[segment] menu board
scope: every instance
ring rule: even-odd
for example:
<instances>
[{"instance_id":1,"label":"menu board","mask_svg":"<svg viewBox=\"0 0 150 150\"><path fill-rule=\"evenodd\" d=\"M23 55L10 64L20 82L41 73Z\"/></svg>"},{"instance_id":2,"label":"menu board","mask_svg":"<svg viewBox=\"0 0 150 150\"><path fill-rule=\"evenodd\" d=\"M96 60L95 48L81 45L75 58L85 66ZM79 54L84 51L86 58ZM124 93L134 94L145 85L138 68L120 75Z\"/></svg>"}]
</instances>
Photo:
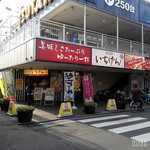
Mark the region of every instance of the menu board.
<instances>
[{"instance_id":1,"label":"menu board","mask_svg":"<svg viewBox=\"0 0 150 150\"><path fill-rule=\"evenodd\" d=\"M37 86L34 90L34 100L42 100L42 94L43 88L37 88Z\"/></svg>"}]
</instances>

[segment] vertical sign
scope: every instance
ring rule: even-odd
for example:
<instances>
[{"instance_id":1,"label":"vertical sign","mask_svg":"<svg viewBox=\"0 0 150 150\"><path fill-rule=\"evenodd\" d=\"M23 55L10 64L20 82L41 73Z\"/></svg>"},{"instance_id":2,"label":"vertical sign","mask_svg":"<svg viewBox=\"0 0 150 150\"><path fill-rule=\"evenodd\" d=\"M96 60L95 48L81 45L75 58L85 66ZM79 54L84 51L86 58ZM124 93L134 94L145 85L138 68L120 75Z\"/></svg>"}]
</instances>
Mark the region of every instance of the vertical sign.
<instances>
[{"instance_id":1,"label":"vertical sign","mask_svg":"<svg viewBox=\"0 0 150 150\"><path fill-rule=\"evenodd\" d=\"M5 70L3 73L4 83L5 87L6 97L11 101L15 101L15 89L13 75L12 70Z\"/></svg>"},{"instance_id":2,"label":"vertical sign","mask_svg":"<svg viewBox=\"0 0 150 150\"><path fill-rule=\"evenodd\" d=\"M64 101L74 101L74 72L64 72Z\"/></svg>"},{"instance_id":3,"label":"vertical sign","mask_svg":"<svg viewBox=\"0 0 150 150\"><path fill-rule=\"evenodd\" d=\"M93 100L92 95L92 88L91 75L89 74L84 76L83 75L82 80L84 94L84 98L85 102L87 100Z\"/></svg>"}]
</instances>

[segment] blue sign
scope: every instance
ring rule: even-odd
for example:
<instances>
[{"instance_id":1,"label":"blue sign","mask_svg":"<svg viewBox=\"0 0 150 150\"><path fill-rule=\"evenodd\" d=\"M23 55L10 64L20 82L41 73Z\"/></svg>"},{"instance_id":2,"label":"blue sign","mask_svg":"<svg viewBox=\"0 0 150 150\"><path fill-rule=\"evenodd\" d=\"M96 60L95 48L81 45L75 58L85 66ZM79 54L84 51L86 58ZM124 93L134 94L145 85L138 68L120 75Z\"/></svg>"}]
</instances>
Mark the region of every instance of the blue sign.
<instances>
[{"instance_id":1,"label":"blue sign","mask_svg":"<svg viewBox=\"0 0 150 150\"><path fill-rule=\"evenodd\" d=\"M138 23L142 23L146 25L149 25L150 23L150 2L148 2L145 0L97 0L96 3L91 3L92 1L94 2L94 0L76 0L96 8L100 10L102 10L109 13L114 14L117 16L119 16L128 19L132 21L134 21Z\"/></svg>"},{"instance_id":2,"label":"blue sign","mask_svg":"<svg viewBox=\"0 0 150 150\"><path fill-rule=\"evenodd\" d=\"M94 4L96 4L96 0L85 0Z\"/></svg>"},{"instance_id":3,"label":"blue sign","mask_svg":"<svg viewBox=\"0 0 150 150\"><path fill-rule=\"evenodd\" d=\"M144 22L145 23L150 24L150 6L148 4L144 3L141 3L140 1L140 21Z\"/></svg>"},{"instance_id":4,"label":"blue sign","mask_svg":"<svg viewBox=\"0 0 150 150\"><path fill-rule=\"evenodd\" d=\"M71 42L78 43L78 33L74 32L72 33Z\"/></svg>"}]
</instances>

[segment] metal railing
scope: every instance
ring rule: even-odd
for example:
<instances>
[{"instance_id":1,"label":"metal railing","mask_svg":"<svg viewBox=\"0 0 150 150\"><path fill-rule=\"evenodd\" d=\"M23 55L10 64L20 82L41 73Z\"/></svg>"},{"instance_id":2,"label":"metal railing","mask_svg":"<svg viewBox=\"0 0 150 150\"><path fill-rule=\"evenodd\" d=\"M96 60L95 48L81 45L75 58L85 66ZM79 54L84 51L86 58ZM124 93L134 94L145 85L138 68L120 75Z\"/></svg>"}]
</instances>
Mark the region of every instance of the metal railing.
<instances>
[{"instance_id":1,"label":"metal railing","mask_svg":"<svg viewBox=\"0 0 150 150\"><path fill-rule=\"evenodd\" d=\"M84 32L83 28L80 28L68 25L55 22L47 20L35 18L33 18L33 19L29 21L23 26L14 33L4 39L5 38L1 38L3 39L0 44L0 54L1 54L23 43L31 38L36 37L44 37L48 39L53 39L66 42L74 43L82 45L84 45ZM91 30L87 30L86 35L86 45L84 46L89 46L112 51L117 51L117 37L92 31ZM144 50L142 54L142 43L140 42L133 41L119 37L119 47L118 52L122 52L131 54L138 55L150 56L150 45L146 44L144 44L143 48Z\"/></svg>"}]
</instances>

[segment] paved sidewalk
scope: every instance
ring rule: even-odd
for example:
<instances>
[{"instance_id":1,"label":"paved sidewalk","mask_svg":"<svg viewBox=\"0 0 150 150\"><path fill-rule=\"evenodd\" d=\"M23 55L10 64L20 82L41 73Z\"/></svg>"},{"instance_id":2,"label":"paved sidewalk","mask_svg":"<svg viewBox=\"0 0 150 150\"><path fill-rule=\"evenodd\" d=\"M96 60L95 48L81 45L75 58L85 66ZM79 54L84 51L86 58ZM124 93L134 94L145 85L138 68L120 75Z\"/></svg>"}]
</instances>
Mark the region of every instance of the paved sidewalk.
<instances>
[{"instance_id":1,"label":"paved sidewalk","mask_svg":"<svg viewBox=\"0 0 150 150\"><path fill-rule=\"evenodd\" d=\"M32 121L35 122L42 122L46 121L60 119L56 116L59 114L60 104L56 105L56 103L54 106L48 105L47 106L41 105L36 104L35 107L35 111L33 113L33 117ZM116 111L108 112L110 111L105 111L105 110L107 103L105 102L102 103L97 106L95 114L85 114L83 111L84 107L81 103L81 106L78 105L77 108L72 110L75 118L84 117L92 115L93 116L99 114L117 113L125 112L126 111L130 111L129 108L128 104L127 103L126 109ZM26 105L26 103L17 103L17 106Z\"/></svg>"}]
</instances>

